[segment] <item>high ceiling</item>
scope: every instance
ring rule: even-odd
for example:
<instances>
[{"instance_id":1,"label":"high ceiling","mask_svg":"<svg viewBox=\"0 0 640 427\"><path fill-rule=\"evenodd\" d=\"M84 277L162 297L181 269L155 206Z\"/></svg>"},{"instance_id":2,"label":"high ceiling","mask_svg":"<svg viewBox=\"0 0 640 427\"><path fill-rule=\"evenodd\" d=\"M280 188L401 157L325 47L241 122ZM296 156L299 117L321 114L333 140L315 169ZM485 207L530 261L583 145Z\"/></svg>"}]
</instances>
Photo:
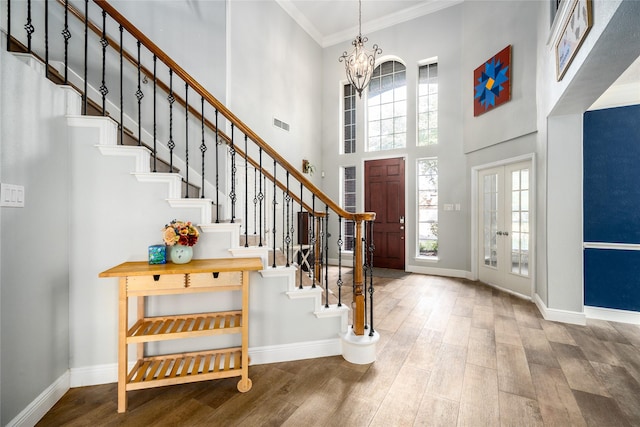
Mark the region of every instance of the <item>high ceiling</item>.
<instances>
[{"instance_id":1,"label":"high ceiling","mask_svg":"<svg viewBox=\"0 0 640 427\"><path fill-rule=\"evenodd\" d=\"M276 0L281 7L322 47L327 47L340 43L349 42L358 34L358 0ZM362 0L362 34L366 35L372 32L434 12L460 3L465 0ZM638 85L640 81L640 58L638 58L613 86L626 86L632 83Z\"/></svg>"},{"instance_id":2,"label":"high ceiling","mask_svg":"<svg viewBox=\"0 0 640 427\"><path fill-rule=\"evenodd\" d=\"M285 11L323 47L329 46L352 39L358 34L358 0L276 0ZM362 0L362 33L365 35L374 31L400 23L462 2L462 0Z\"/></svg>"}]
</instances>

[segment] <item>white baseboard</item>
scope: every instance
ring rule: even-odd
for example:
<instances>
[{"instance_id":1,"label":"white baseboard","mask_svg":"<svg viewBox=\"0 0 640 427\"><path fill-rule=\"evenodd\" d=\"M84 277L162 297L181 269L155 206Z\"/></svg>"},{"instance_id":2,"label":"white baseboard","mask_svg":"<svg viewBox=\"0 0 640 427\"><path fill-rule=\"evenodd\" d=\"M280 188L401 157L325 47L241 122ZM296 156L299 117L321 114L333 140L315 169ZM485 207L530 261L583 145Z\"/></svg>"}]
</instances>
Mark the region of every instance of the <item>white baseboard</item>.
<instances>
[{"instance_id":1,"label":"white baseboard","mask_svg":"<svg viewBox=\"0 0 640 427\"><path fill-rule=\"evenodd\" d=\"M585 313L576 312L556 309L551 309L546 306L537 293L534 296L534 302L543 316L545 320L555 321L572 324L581 325L586 325L586 317Z\"/></svg>"},{"instance_id":2,"label":"white baseboard","mask_svg":"<svg viewBox=\"0 0 640 427\"><path fill-rule=\"evenodd\" d=\"M588 306L584 307L586 318L633 324L640 324L640 312L616 309Z\"/></svg>"},{"instance_id":3,"label":"white baseboard","mask_svg":"<svg viewBox=\"0 0 640 427\"><path fill-rule=\"evenodd\" d=\"M118 374L117 363L113 363L109 364L97 365L70 369L70 386L73 388L117 382ZM136 362L130 361L129 363L128 370L132 369L135 363Z\"/></svg>"},{"instance_id":4,"label":"white baseboard","mask_svg":"<svg viewBox=\"0 0 640 427\"><path fill-rule=\"evenodd\" d=\"M297 360L333 356L342 354L341 340L338 336L334 339L330 339L318 341L302 342L280 345L249 348L249 355L251 359L251 365L256 365L274 363Z\"/></svg>"},{"instance_id":5,"label":"white baseboard","mask_svg":"<svg viewBox=\"0 0 640 427\"><path fill-rule=\"evenodd\" d=\"M341 339L337 337L334 339L322 340L318 341L300 342L289 344L249 348L249 354L252 365L256 365L314 358L333 356L342 354ZM114 363L70 369L70 374L69 387L79 387L104 384L117 382L117 364ZM135 361L129 361L129 371L135 366Z\"/></svg>"},{"instance_id":6,"label":"white baseboard","mask_svg":"<svg viewBox=\"0 0 640 427\"><path fill-rule=\"evenodd\" d=\"M405 266L405 271L413 273L441 276L459 278L463 278L471 280L471 272L466 271L462 270L452 269L439 268L435 267L428 267L412 265Z\"/></svg>"},{"instance_id":7,"label":"white baseboard","mask_svg":"<svg viewBox=\"0 0 640 427\"><path fill-rule=\"evenodd\" d=\"M70 378L69 371L67 371L47 388L11 421L7 425L7 427L20 426L34 426L55 404L70 388Z\"/></svg>"}]
</instances>

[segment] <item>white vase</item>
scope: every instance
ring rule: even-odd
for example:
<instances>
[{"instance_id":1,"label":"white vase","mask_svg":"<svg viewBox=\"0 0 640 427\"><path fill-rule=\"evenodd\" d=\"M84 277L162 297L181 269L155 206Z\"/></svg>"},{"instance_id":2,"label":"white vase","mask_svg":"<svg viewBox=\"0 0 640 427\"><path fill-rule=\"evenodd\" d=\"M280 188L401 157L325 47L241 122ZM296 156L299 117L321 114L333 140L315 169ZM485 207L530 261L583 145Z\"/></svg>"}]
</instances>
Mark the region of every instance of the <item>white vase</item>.
<instances>
[{"instance_id":1,"label":"white vase","mask_svg":"<svg viewBox=\"0 0 640 427\"><path fill-rule=\"evenodd\" d=\"M185 264L191 261L193 256L193 246L186 246L177 244L170 247L170 258L173 263L178 264Z\"/></svg>"}]
</instances>

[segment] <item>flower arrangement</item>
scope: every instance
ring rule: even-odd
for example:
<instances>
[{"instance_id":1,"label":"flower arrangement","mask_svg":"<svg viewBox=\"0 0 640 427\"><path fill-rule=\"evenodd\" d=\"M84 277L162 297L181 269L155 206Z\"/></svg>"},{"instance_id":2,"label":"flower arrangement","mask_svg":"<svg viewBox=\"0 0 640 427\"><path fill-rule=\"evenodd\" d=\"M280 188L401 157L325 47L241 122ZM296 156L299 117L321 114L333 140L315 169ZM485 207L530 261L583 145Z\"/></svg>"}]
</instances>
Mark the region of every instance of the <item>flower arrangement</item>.
<instances>
[{"instance_id":1,"label":"flower arrangement","mask_svg":"<svg viewBox=\"0 0 640 427\"><path fill-rule=\"evenodd\" d=\"M189 246L193 246L198 242L199 232L191 222L180 221L173 219L170 224L165 225L163 232L163 239L166 245L171 246L178 244L178 245Z\"/></svg>"}]
</instances>

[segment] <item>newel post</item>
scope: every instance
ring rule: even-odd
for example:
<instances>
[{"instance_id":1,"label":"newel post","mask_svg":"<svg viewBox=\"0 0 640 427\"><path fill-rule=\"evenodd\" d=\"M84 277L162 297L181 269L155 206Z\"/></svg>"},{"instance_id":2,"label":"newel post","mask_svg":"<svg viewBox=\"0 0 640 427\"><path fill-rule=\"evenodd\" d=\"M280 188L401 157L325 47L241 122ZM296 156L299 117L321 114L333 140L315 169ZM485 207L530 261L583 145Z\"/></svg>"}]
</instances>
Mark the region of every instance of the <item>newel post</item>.
<instances>
[{"instance_id":1,"label":"newel post","mask_svg":"<svg viewBox=\"0 0 640 427\"><path fill-rule=\"evenodd\" d=\"M364 285L363 262L363 251L362 228L363 221L358 218L355 221L355 230L354 255L354 264L353 268L354 274L353 304L354 308L353 321L353 331L355 335L364 335L365 319L365 304Z\"/></svg>"}]
</instances>

